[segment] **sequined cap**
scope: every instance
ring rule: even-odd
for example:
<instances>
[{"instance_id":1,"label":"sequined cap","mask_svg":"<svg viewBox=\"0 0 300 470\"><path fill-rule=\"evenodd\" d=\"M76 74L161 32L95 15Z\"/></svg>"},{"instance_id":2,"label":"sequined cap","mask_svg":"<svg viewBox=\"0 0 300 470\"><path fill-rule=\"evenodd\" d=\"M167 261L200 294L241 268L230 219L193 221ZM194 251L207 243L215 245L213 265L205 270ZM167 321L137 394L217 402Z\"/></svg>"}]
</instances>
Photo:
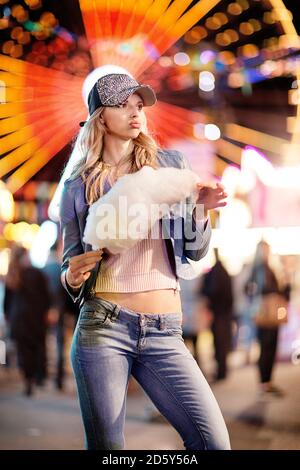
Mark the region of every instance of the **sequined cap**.
<instances>
[{"instance_id":1,"label":"sequined cap","mask_svg":"<svg viewBox=\"0 0 300 470\"><path fill-rule=\"evenodd\" d=\"M128 99L130 95L136 92L141 96L145 106L150 106L156 103L156 96L154 90L148 85L140 84L133 78L126 74L109 74L100 78L95 84L89 94L88 99L89 114L92 115L97 108L104 106L109 107L121 104Z\"/></svg>"}]
</instances>

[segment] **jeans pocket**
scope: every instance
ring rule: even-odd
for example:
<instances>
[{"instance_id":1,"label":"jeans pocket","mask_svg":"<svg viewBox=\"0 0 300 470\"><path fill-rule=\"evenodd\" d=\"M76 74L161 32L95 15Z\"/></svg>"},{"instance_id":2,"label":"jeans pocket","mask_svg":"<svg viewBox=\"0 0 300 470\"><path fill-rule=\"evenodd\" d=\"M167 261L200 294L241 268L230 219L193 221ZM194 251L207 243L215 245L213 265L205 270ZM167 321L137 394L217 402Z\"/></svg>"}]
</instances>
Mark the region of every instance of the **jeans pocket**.
<instances>
[{"instance_id":1,"label":"jeans pocket","mask_svg":"<svg viewBox=\"0 0 300 470\"><path fill-rule=\"evenodd\" d=\"M94 329L100 326L102 326L110 322L110 320L108 316L109 312L110 311L104 310L106 309L97 310L90 308L84 308L84 305L80 313L79 320L79 326L80 328L89 329Z\"/></svg>"},{"instance_id":2,"label":"jeans pocket","mask_svg":"<svg viewBox=\"0 0 300 470\"><path fill-rule=\"evenodd\" d=\"M183 338L182 337L183 331L181 326L173 325L170 326L166 328L166 333L170 336L175 336Z\"/></svg>"}]
</instances>

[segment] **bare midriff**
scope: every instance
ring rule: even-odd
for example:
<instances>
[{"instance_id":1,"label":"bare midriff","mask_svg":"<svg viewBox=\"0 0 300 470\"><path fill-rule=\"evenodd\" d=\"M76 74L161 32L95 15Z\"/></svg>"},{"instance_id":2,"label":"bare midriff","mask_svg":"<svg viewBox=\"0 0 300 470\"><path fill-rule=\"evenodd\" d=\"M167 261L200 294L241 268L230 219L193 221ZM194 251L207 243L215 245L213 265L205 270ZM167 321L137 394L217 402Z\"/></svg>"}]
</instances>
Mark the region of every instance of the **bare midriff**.
<instances>
[{"instance_id":1,"label":"bare midriff","mask_svg":"<svg viewBox=\"0 0 300 470\"><path fill-rule=\"evenodd\" d=\"M137 313L150 313L154 314L165 313L182 313L180 294L178 290L172 289L162 289L158 290L139 292L122 293L114 292L113 293L107 292L96 292L96 296L134 311Z\"/></svg>"}]
</instances>

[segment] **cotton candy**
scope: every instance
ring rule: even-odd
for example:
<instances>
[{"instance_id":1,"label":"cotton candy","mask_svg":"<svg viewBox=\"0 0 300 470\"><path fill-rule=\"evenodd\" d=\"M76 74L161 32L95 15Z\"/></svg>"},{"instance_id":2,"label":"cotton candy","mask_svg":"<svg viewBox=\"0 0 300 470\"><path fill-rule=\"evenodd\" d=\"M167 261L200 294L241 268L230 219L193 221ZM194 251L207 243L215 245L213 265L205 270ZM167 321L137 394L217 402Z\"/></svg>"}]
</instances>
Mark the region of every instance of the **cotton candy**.
<instances>
[{"instance_id":1,"label":"cotton candy","mask_svg":"<svg viewBox=\"0 0 300 470\"><path fill-rule=\"evenodd\" d=\"M108 249L112 254L117 254L132 247L137 241L147 237L150 230L158 220L172 209L176 211L176 204L181 203L190 196L195 200L197 192L196 185L200 180L199 176L191 170L187 169L167 168L154 169L149 166L144 166L141 170L120 177L109 191L90 206L83 238L84 242L92 245L93 250L104 248Z\"/></svg>"}]
</instances>

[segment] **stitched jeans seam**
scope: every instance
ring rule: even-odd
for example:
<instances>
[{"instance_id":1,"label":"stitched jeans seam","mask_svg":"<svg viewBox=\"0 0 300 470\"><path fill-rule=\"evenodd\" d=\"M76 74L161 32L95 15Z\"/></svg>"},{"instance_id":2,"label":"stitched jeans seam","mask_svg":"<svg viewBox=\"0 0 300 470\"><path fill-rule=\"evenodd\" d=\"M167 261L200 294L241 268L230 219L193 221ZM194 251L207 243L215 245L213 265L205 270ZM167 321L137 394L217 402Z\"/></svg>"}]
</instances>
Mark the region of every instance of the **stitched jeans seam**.
<instances>
[{"instance_id":1,"label":"stitched jeans seam","mask_svg":"<svg viewBox=\"0 0 300 470\"><path fill-rule=\"evenodd\" d=\"M89 410L90 418L92 423L92 427L94 436L95 443L96 445L98 440L97 437L97 433L92 411L91 403L83 372L82 368L78 354L78 348L76 343L74 353L74 358L76 361L80 376L80 381L82 386L83 386L87 401L87 405ZM76 338L76 342L80 339Z\"/></svg>"},{"instance_id":2,"label":"stitched jeans seam","mask_svg":"<svg viewBox=\"0 0 300 470\"><path fill-rule=\"evenodd\" d=\"M186 414L193 424L198 432L199 432L204 444L204 450L207 450L207 445L206 440L201 429L200 428L194 421L192 417L188 411L187 411L183 405L177 398L173 393L169 386L162 380L159 374L157 374L156 370L147 365L139 359L136 361L139 362L153 374L168 391L172 396L180 407L181 407L185 414Z\"/></svg>"}]
</instances>

